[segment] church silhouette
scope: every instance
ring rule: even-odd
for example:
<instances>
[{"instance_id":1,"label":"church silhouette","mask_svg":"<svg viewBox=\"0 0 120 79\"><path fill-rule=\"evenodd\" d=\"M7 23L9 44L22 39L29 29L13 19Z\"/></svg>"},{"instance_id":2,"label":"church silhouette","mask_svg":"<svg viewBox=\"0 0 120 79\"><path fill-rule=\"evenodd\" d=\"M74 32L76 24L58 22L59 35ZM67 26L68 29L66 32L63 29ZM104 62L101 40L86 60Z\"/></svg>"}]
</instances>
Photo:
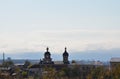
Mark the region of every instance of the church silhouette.
<instances>
[{"instance_id":1,"label":"church silhouette","mask_svg":"<svg viewBox=\"0 0 120 79\"><path fill-rule=\"evenodd\" d=\"M49 51L49 48L47 46L46 51L44 54L44 56L43 60L40 60L40 64L44 65L45 64L54 64L54 61L52 61L51 54ZM63 63L65 64L69 64L69 59L68 61L69 53L67 52L67 48L65 46L65 50L63 54Z\"/></svg>"}]
</instances>

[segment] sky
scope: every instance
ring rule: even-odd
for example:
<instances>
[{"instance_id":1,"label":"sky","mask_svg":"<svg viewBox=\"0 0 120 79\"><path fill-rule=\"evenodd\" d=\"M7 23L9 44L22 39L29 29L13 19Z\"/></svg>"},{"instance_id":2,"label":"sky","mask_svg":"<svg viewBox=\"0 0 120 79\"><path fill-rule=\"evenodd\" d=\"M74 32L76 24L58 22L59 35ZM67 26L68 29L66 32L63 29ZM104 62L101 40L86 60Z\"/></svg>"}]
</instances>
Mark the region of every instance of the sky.
<instances>
[{"instance_id":1,"label":"sky","mask_svg":"<svg viewBox=\"0 0 120 79\"><path fill-rule=\"evenodd\" d=\"M96 54L96 59L99 54L95 53L90 52L95 51L105 50L104 52L102 51L101 53L102 55L106 55L102 58L108 57L112 57L112 55L116 56L120 55L120 54L116 54L115 50L114 52L109 53L110 49L111 51L117 49L120 53L120 4L120 0L0 0L0 53L1 55L4 51L7 54L14 54L28 52L45 52L46 47L49 47L52 54L60 54L64 52L64 48L67 47L69 52L72 54L76 53L88 55L89 50L91 56L87 56L86 58L91 57L90 59L92 59L92 54ZM80 57L76 55L76 57L78 57L79 58ZM18 57L13 57L16 58Z\"/></svg>"}]
</instances>

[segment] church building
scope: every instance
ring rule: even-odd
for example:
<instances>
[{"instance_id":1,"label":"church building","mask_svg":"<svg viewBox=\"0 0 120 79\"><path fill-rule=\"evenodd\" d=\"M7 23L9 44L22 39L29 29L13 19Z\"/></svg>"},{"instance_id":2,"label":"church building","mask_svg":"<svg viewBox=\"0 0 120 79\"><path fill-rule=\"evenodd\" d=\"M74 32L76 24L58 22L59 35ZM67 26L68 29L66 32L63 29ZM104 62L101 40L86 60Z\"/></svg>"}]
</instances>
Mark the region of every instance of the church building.
<instances>
[{"instance_id":1,"label":"church building","mask_svg":"<svg viewBox=\"0 0 120 79\"><path fill-rule=\"evenodd\" d=\"M49 52L49 48L47 46L46 51L44 54L44 57L41 61L40 59L40 64L44 65L45 64L54 64L53 60L52 62L51 53ZM68 59L69 55L67 51L67 48L65 46L65 50L63 54L63 63L65 64L69 64L69 60Z\"/></svg>"}]
</instances>

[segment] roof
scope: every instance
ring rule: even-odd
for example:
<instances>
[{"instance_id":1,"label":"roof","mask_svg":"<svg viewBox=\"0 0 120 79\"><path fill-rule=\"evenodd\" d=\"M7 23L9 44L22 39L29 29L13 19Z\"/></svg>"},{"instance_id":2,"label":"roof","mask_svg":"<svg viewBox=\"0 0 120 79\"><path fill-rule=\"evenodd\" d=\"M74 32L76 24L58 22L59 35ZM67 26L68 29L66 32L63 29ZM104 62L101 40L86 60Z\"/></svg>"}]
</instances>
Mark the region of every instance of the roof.
<instances>
[{"instance_id":1,"label":"roof","mask_svg":"<svg viewBox=\"0 0 120 79\"><path fill-rule=\"evenodd\" d=\"M65 52L64 50L63 56L69 56L68 51L67 53L67 48L65 46Z\"/></svg>"},{"instance_id":2,"label":"roof","mask_svg":"<svg viewBox=\"0 0 120 79\"><path fill-rule=\"evenodd\" d=\"M63 61L54 61L54 64L64 64Z\"/></svg>"},{"instance_id":3,"label":"roof","mask_svg":"<svg viewBox=\"0 0 120 79\"><path fill-rule=\"evenodd\" d=\"M100 61L93 61L87 60L89 61L83 60L79 61L76 61L76 64L83 65L102 65L104 64Z\"/></svg>"},{"instance_id":4,"label":"roof","mask_svg":"<svg viewBox=\"0 0 120 79\"><path fill-rule=\"evenodd\" d=\"M63 56L68 56L69 54L65 51L63 54Z\"/></svg>"},{"instance_id":5,"label":"roof","mask_svg":"<svg viewBox=\"0 0 120 79\"><path fill-rule=\"evenodd\" d=\"M111 57L110 62L120 62L120 58L112 58Z\"/></svg>"}]
</instances>

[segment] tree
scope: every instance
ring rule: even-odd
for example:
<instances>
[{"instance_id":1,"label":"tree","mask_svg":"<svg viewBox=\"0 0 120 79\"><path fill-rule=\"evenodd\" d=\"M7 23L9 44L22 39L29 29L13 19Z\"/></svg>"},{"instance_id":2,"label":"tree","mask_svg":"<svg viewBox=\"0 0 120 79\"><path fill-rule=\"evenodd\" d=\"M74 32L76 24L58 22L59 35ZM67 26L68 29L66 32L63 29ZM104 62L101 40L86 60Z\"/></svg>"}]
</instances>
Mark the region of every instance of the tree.
<instances>
[{"instance_id":1,"label":"tree","mask_svg":"<svg viewBox=\"0 0 120 79\"><path fill-rule=\"evenodd\" d=\"M54 68L50 67L45 67L43 73L44 71L43 78L44 79L56 79L56 70Z\"/></svg>"},{"instance_id":2,"label":"tree","mask_svg":"<svg viewBox=\"0 0 120 79\"><path fill-rule=\"evenodd\" d=\"M116 66L112 68L112 73L111 71L112 79L119 79L120 77L120 64L117 64Z\"/></svg>"},{"instance_id":3,"label":"tree","mask_svg":"<svg viewBox=\"0 0 120 79\"><path fill-rule=\"evenodd\" d=\"M91 72L92 73L88 74L87 78L90 79L91 79L92 76L92 79L103 79L105 74L105 70L103 66L99 66L99 67L94 68L96 69L91 70Z\"/></svg>"},{"instance_id":4,"label":"tree","mask_svg":"<svg viewBox=\"0 0 120 79\"><path fill-rule=\"evenodd\" d=\"M25 78L27 78L28 74L27 76L28 73L25 71L22 72L22 77Z\"/></svg>"},{"instance_id":5,"label":"tree","mask_svg":"<svg viewBox=\"0 0 120 79\"><path fill-rule=\"evenodd\" d=\"M31 64L27 59L24 64L24 68L28 68Z\"/></svg>"},{"instance_id":6,"label":"tree","mask_svg":"<svg viewBox=\"0 0 120 79\"><path fill-rule=\"evenodd\" d=\"M14 66L14 62L10 59L9 59L3 63L3 66L10 67Z\"/></svg>"}]
</instances>

